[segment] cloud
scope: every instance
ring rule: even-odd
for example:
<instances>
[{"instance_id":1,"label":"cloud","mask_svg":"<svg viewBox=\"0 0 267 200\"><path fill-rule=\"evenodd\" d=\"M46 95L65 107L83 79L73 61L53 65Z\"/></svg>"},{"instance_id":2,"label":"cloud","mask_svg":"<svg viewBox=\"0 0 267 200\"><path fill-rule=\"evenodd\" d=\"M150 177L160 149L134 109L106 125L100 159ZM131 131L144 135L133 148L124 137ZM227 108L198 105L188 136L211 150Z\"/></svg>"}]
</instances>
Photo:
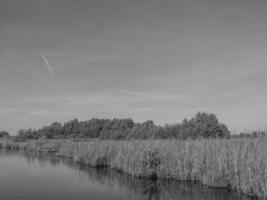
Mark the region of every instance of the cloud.
<instances>
[{"instance_id":1,"label":"cloud","mask_svg":"<svg viewBox=\"0 0 267 200\"><path fill-rule=\"evenodd\" d=\"M137 97L145 99L156 100L183 100L192 97L192 95L188 94L179 94L179 95L163 93L156 93L142 92L138 92L134 91L126 90L119 89L118 91L122 93L130 96Z\"/></svg>"},{"instance_id":2,"label":"cloud","mask_svg":"<svg viewBox=\"0 0 267 200\"><path fill-rule=\"evenodd\" d=\"M16 113L17 109L12 107L5 107L7 108L3 108L2 110L4 113L11 114Z\"/></svg>"},{"instance_id":3,"label":"cloud","mask_svg":"<svg viewBox=\"0 0 267 200\"><path fill-rule=\"evenodd\" d=\"M31 111L27 114L37 116L42 116L48 114L48 111L44 110L33 110L35 111Z\"/></svg>"},{"instance_id":4,"label":"cloud","mask_svg":"<svg viewBox=\"0 0 267 200\"><path fill-rule=\"evenodd\" d=\"M80 65L84 65L95 62L100 62L109 60L118 59L121 57L119 54L114 54L98 56L82 55L75 55L72 54L68 55L67 59L69 59L67 62L65 56L64 57L65 61L58 64L59 68L63 68L64 69L69 68L76 67Z\"/></svg>"}]
</instances>

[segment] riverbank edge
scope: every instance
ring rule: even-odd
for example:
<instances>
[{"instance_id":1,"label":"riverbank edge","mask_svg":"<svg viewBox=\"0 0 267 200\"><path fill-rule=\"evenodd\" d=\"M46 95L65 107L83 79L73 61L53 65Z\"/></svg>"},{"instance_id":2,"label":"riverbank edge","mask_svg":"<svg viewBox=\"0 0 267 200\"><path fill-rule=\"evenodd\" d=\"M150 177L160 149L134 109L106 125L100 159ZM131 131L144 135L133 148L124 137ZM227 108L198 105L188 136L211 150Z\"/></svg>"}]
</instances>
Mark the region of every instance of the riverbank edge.
<instances>
[{"instance_id":1,"label":"riverbank edge","mask_svg":"<svg viewBox=\"0 0 267 200\"><path fill-rule=\"evenodd\" d=\"M158 178L191 181L197 181L211 187L226 188L248 195L257 197L266 198L267 194L267 176L265 171L267 158L264 153L266 140L247 140L214 140L192 141L170 141L166 140L132 141L90 141L82 142L67 140L41 140L21 142L15 142L10 140L0 141L0 148L37 152L52 153L56 156L72 159L79 164L91 167L108 167L120 172L137 177L154 179Z\"/></svg>"}]
</instances>

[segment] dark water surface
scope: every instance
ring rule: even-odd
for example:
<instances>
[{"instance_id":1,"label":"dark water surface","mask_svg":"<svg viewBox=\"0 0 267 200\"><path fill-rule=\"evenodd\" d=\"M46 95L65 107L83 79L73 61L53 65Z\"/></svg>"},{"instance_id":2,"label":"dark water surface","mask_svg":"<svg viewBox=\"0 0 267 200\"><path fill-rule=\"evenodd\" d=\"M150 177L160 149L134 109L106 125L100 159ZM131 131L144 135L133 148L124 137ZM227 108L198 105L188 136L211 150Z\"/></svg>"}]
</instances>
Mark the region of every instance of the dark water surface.
<instances>
[{"instance_id":1,"label":"dark water surface","mask_svg":"<svg viewBox=\"0 0 267 200\"><path fill-rule=\"evenodd\" d=\"M1 150L0 153L0 200L78 200L123 200L121 199L132 200L146 199L149 200L172 200L176 199L183 200L251 200L251 198L221 189L212 189L197 183L160 180L154 181L138 179L107 169L100 170L94 169L82 169L70 160L47 155L5 151Z\"/></svg>"}]
</instances>

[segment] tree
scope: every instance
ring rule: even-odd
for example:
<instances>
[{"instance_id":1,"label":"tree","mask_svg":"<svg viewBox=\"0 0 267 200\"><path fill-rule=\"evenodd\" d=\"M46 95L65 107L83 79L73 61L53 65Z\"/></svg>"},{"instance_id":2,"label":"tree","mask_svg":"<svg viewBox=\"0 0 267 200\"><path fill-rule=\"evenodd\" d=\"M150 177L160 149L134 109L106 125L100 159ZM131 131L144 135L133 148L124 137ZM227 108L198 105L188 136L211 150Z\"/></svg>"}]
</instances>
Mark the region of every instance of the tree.
<instances>
[{"instance_id":1,"label":"tree","mask_svg":"<svg viewBox=\"0 0 267 200\"><path fill-rule=\"evenodd\" d=\"M182 135L186 138L190 138L194 139L201 138L226 138L230 137L230 133L228 129L224 124L220 124L217 118L214 114L211 114L203 112L198 112L194 117L189 120L189 121L185 119L181 125L181 127Z\"/></svg>"},{"instance_id":2,"label":"tree","mask_svg":"<svg viewBox=\"0 0 267 200\"><path fill-rule=\"evenodd\" d=\"M6 131L0 131L0 138L4 137L8 137L9 135L10 134Z\"/></svg>"},{"instance_id":3,"label":"tree","mask_svg":"<svg viewBox=\"0 0 267 200\"><path fill-rule=\"evenodd\" d=\"M98 119L94 118L86 121L79 121L78 119L74 119L62 124L58 122L54 122L50 125L37 130L34 129L20 130L17 137L18 138L23 140L28 139L36 139L44 137L47 138L66 138L70 137L89 138L97 138L105 140L111 139L112 140L137 139L183 139L181 140L189 139L212 138L226 138L230 137L230 133L226 126L220 123L215 115L202 112L198 112L195 116L190 119L184 119L182 123L178 123L171 125L159 126L155 125L153 121L149 120L142 123L136 123L131 119L127 118L123 119ZM264 135L261 133L256 133L255 131L254 135Z\"/></svg>"}]
</instances>

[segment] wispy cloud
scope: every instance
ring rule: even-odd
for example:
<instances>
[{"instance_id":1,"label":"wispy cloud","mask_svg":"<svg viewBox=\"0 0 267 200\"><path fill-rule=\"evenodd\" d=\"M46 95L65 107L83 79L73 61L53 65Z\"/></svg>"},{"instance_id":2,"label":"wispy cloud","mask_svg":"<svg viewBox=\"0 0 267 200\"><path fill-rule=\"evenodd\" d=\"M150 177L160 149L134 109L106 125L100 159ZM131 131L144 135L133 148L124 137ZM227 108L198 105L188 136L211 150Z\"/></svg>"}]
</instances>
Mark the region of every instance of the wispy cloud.
<instances>
[{"instance_id":1,"label":"wispy cloud","mask_svg":"<svg viewBox=\"0 0 267 200\"><path fill-rule=\"evenodd\" d=\"M6 107L2 109L3 112L7 114L12 114L16 113L17 109L12 107Z\"/></svg>"},{"instance_id":2,"label":"wispy cloud","mask_svg":"<svg viewBox=\"0 0 267 200\"><path fill-rule=\"evenodd\" d=\"M62 69L63 68L68 68L75 67L79 65L83 65L88 64L95 62L100 62L115 59L117 59L121 56L116 54L110 54L112 55L95 56L84 55L82 56L71 56L73 57L72 60L69 61L65 63L60 65Z\"/></svg>"},{"instance_id":3,"label":"wispy cloud","mask_svg":"<svg viewBox=\"0 0 267 200\"><path fill-rule=\"evenodd\" d=\"M155 93L143 92L139 92L127 90L118 89L120 90L117 90L123 94L130 95L128 96L138 97L146 99L155 100L183 100L192 97L192 95L190 94L178 94L178 95L167 93Z\"/></svg>"},{"instance_id":4,"label":"wispy cloud","mask_svg":"<svg viewBox=\"0 0 267 200\"><path fill-rule=\"evenodd\" d=\"M45 115L49 112L45 110L33 110L35 111L31 111L28 113L29 115L40 116L41 116Z\"/></svg>"}]
</instances>

